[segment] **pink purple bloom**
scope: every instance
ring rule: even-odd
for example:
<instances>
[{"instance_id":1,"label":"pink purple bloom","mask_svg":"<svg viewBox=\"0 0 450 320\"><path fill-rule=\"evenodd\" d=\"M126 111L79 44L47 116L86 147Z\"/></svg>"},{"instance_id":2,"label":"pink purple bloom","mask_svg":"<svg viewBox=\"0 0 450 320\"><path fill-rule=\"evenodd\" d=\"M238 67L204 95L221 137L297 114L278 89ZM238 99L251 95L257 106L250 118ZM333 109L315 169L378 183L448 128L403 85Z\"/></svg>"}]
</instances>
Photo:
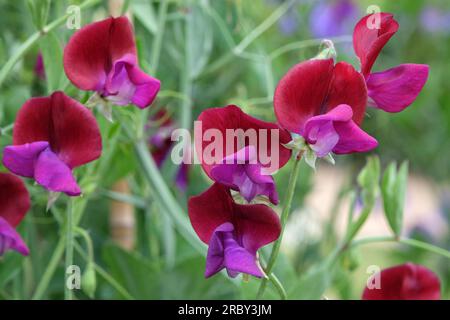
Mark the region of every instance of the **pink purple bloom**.
<instances>
[{"instance_id":1,"label":"pink purple bloom","mask_svg":"<svg viewBox=\"0 0 450 320\"><path fill-rule=\"evenodd\" d=\"M359 127L363 119L367 102L367 92L363 77L349 64L342 62L335 64L332 59L314 59L298 64L289 70L279 82L275 92L274 101L275 113L280 125L292 132L301 135L318 157L323 157L329 153L345 154L355 152L365 152L377 147L377 141Z\"/></svg>"},{"instance_id":2,"label":"pink purple bloom","mask_svg":"<svg viewBox=\"0 0 450 320\"><path fill-rule=\"evenodd\" d=\"M203 157L201 150L205 150L211 142L196 136L196 148L204 171L211 179L239 192L248 202L258 195L266 195L274 204L278 204L278 195L275 188L275 184L271 176L262 172L268 165L262 162L260 150L264 146L269 158L276 157L279 161L278 169L284 166L291 156L291 151L283 146L291 140L290 134L276 124L259 120L246 114L238 106L231 105L221 108L211 108L202 112L198 119L202 124L203 131L214 129L221 133L222 139L221 151L223 158L216 163L208 163ZM253 129L256 139L244 139L241 148L237 143L233 146L226 146L227 130L246 132ZM272 142L271 130L278 130L280 140ZM278 154L271 154L272 143L278 143ZM261 129L265 129L267 134L263 136Z\"/></svg>"},{"instance_id":3,"label":"pink purple bloom","mask_svg":"<svg viewBox=\"0 0 450 320\"><path fill-rule=\"evenodd\" d=\"M353 43L355 52L359 59L361 64L361 71L366 80L368 95L370 98L369 105L383 110L389 112L400 112L413 103L427 81L430 66L422 64L404 64L381 72L371 73L372 68L381 50L397 31L399 27L398 22L394 19L392 14L386 13L380 13L380 22L379 29L375 28L372 29L368 27L368 19L372 19L371 15L365 16L356 24L353 35Z\"/></svg>"},{"instance_id":4,"label":"pink purple bloom","mask_svg":"<svg viewBox=\"0 0 450 320\"><path fill-rule=\"evenodd\" d=\"M29 255L29 249L15 228L22 220L30 207L30 200L28 192L23 182L19 178L7 173L0 173L0 257L7 251L14 250L24 255Z\"/></svg>"},{"instance_id":5,"label":"pink purple bloom","mask_svg":"<svg viewBox=\"0 0 450 320\"><path fill-rule=\"evenodd\" d=\"M264 204L246 205L239 205L234 202L228 189L223 185L216 183L202 194L189 199L188 208L190 220L195 231L201 240L209 245L207 256L205 277L210 277L225 268L231 277L235 277L240 273L250 274L256 277L263 277L264 273L259 265L257 251L262 247L276 240L280 236L281 226L277 214L270 208Z\"/></svg>"},{"instance_id":6,"label":"pink purple bloom","mask_svg":"<svg viewBox=\"0 0 450 320\"><path fill-rule=\"evenodd\" d=\"M102 144L99 128L92 112L75 100L60 92L56 92L48 97L31 98L24 104L18 113L14 126L13 137L13 144L4 148L3 163L11 172L24 177L31 178L48 190L54 192L63 192L70 196L80 195L81 191L72 172L73 169L96 159L101 156Z\"/></svg>"},{"instance_id":7,"label":"pink purple bloom","mask_svg":"<svg viewBox=\"0 0 450 320\"><path fill-rule=\"evenodd\" d=\"M131 24L125 16L115 18L110 18L87 25L73 35L64 50L64 68L67 76L75 86L83 90L90 90L95 91L102 97L117 105L127 105L131 103L141 108L146 108L153 102L160 88L160 83L158 79L153 78L142 71L138 65L135 41Z\"/></svg>"}]
</instances>

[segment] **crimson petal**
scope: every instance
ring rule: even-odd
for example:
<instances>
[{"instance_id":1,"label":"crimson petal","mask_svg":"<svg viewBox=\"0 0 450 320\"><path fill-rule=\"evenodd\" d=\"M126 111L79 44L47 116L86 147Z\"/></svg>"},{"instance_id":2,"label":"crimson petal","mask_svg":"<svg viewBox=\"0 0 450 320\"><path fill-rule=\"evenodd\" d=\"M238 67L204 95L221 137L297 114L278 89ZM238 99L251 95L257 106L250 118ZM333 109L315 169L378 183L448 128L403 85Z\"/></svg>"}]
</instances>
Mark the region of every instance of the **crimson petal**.
<instances>
[{"instance_id":1,"label":"crimson petal","mask_svg":"<svg viewBox=\"0 0 450 320\"><path fill-rule=\"evenodd\" d=\"M83 90L100 90L103 86L106 80L107 75L113 66L112 63L127 54L131 54L136 60L136 48L134 39L132 26L126 17L122 17L114 18L110 18L84 26L71 37L64 51L64 67L67 77L79 88Z\"/></svg>"},{"instance_id":2,"label":"crimson petal","mask_svg":"<svg viewBox=\"0 0 450 320\"><path fill-rule=\"evenodd\" d=\"M376 279L378 276L380 287L378 288L375 287L371 289L366 287L361 298L364 300L440 300L440 282L438 277L430 270L420 265L417 265L410 263L405 264L396 266L382 270L381 273L374 275L372 279Z\"/></svg>"},{"instance_id":3,"label":"crimson petal","mask_svg":"<svg viewBox=\"0 0 450 320\"><path fill-rule=\"evenodd\" d=\"M224 223L229 222L235 227L236 234L242 243L243 247L253 254L261 247L274 241L279 237L281 230L281 226L280 221L276 213L269 207L263 204L247 205L239 205L234 202L228 189L220 184L214 183L210 188L200 195L190 198L188 204L189 216L194 229L203 242L208 244L215 229Z\"/></svg>"},{"instance_id":4,"label":"crimson petal","mask_svg":"<svg viewBox=\"0 0 450 320\"><path fill-rule=\"evenodd\" d=\"M31 98L24 104L18 113L14 127L13 140L13 145L21 145L41 141L48 141L52 151L56 153L61 160L67 164L70 168L74 168L94 160L101 156L102 144L99 128L95 118L91 111L75 100L67 96L61 92L55 92L49 97Z\"/></svg>"},{"instance_id":5,"label":"crimson petal","mask_svg":"<svg viewBox=\"0 0 450 320\"><path fill-rule=\"evenodd\" d=\"M333 72L333 60L329 59L325 60L321 59L313 59L298 64L291 68L282 78L279 82L275 91L274 98L274 108L275 114L280 125L290 131L296 133L301 134L304 125L309 118L320 113L323 104L327 96Z\"/></svg>"},{"instance_id":6,"label":"crimson petal","mask_svg":"<svg viewBox=\"0 0 450 320\"><path fill-rule=\"evenodd\" d=\"M397 32L399 25L393 17L393 15L388 13L375 13L376 14L371 14L364 17L355 25L353 36L353 44L356 55L358 56L361 64L361 71L365 77L369 74L376 59L382 49L392 36ZM376 28L370 29L367 23L372 24L368 19L375 19L378 14L380 19L380 24L379 29Z\"/></svg>"},{"instance_id":7,"label":"crimson petal","mask_svg":"<svg viewBox=\"0 0 450 320\"><path fill-rule=\"evenodd\" d=\"M0 217L4 219L13 227L17 226L30 208L30 199L29 194L24 184L21 179L11 174L5 173L0 173Z\"/></svg>"},{"instance_id":8,"label":"crimson petal","mask_svg":"<svg viewBox=\"0 0 450 320\"><path fill-rule=\"evenodd\" d=\"M211 108L206 110L201 113L198 119L201 122L203 133L210 129L214 129L220 131L223 139L222 148L222 153L223 157L230 155L238 151L235 145L227 151L226 144L227 129L237 130L241 129L245 132L252 129L256 132L257 139L256 143L250 139L245 139L244 147L251 145L256 146L258 157L260 156L260 147L267 144L267 153L267 157L271 159L278 156L279 162L278 169L284 166L290 158L291 151L281 144L287 144L291 139L290 134L285 130L279 127L277 124L260 120L246 114L238 107L234 105L230 105L222 108ZM199 159L203 159L203 150L212 142L204 140L202 136L196 133L195 138L195 143L196 149ZM279 138L278 155L271 155L271 149L272 145L271 132L274 128L279 130ZM203 168L208 176L212 179L210 172L213 166L220 163L209 164L205 161L201 161ZM266 129L267 133L267 138L261 136L259 129ZM258 161L267 169L265 161Z\"/></svg>"},{"instance_id":9,"label":"crimson petal","mask_svg":"<svg viewBox=\"0 0 450 320\"><path fill-rule=\"evenodd\" d=\"M421 64L403 64L382 72L372 73L367 77L367 83L368 93L374 104L374 106L388 112L400 112L413 103L427 81L430 66Z\"/></svg>"}]
</instances>

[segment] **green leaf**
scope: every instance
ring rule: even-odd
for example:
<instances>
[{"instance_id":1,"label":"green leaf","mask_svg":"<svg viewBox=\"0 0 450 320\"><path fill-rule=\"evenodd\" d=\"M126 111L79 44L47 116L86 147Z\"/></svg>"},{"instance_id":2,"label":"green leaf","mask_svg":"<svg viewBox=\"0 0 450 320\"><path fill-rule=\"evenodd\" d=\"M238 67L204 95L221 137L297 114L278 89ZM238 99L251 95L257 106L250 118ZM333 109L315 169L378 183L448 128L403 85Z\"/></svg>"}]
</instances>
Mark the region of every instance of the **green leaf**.
<instances>
[{"instance_id":1,"label":"green leaf","mask_svg":"<svg viewBox=\"0 0 450 320\"><path fill-rule=\"evenodd\" d=\"M132 9L133 13L137 19L143 26L146 30L152 34L155 34L157 31L157 22L152 3L151 1L147 1L143 2L139 1L132 1Z\"/></svg>"},{"instance_id":2,"label":"green leaf","mask_svg":"<svg viewBox=\"0 0 450 320\"><path fill-rule=\"evenodd\" d=\"M203 1L204 7L198 4L194 4L190 6L190 10L186 17L186 22L187 26L186 35L187 39L186 44L187 48L186 49L188 67L190 71L190 77L194 79L199 76L207 64L213 47L213 29L211 20L209 16L205 11L204 6L210 6L208 1Z\"/></svg>"},{"instance_id":3,"label":"green leaf","mask_svg":"<svg viewBox=\"0 0 450 320\"><path fill-rule=\"evenodd\" d=\"M62 48L59 40L55 34L52 32L43 37L39 44L43 58L47 83L47 91L49 94L61 88L65 76L63 68L63 63Z\"/></svg>"},{"instance_id":4,"label":"green leaf","mask_svg":"<svg viewBox=\"0 0 450 320\"><path fill-rule=\"evenodd\" d=\"M322 298L324 293L331 284L334 276L334 265L329 263L324 263L320 265L312 268L304 276L300 278L299 282L288 293L288 299L309 300L317 300Z\"/></svg>"},{"instance_id":5,"label":"green leaf","mask_svg":"<svg viewBox=\"0 0 450 320\"><path fill-rule=\"evenodd\" d=\"M397 172L395 163L390 164L385 171L382 181L382 189L381 187L385 215L392 230L397 237L401 234L402 226L404 205L408 174L408 162L404 161Z\"/></svg>"},{"instance_id":6,"label":"green leaf","mask_svg":"<svg viewBox=\"0 0 450 320\"><path fill-rule=\"evenodd\" d=\"M160 274L158 274L156 266L145 259L145 258L134 252L128 252L112 244L107 244L103 250L103 258L107 266L107 269L113 278L119 282L122 286L128 290L131 295L137 299L159 299L160 295L159 280Z\"/></svg>"},{"instance_id":7,"label":"green leaf","mask_svg":"<svg viewBox=\"0 0 450 320\"><path fill-rule=\"evenodd\" d=\"M10 252L1 257L0 258L0 288L3 288L10 281L20 272L23 259L23 257L16 252Z\"/></svg>"},{"instance_id":8,"label":"green leaf","mask_svg":"<svg viewBox=\"0 0 450 320\"><path fill-rule=\"evenodd\" d=\"M357 179L359 184L362 189L363 200L365 204L369 204L375 200L378 195L379 191L380 167L380 162L378 157L374 156L375 157L368 157L367 162L365 166L361 171Z\"/></svg>"}]
</instances>

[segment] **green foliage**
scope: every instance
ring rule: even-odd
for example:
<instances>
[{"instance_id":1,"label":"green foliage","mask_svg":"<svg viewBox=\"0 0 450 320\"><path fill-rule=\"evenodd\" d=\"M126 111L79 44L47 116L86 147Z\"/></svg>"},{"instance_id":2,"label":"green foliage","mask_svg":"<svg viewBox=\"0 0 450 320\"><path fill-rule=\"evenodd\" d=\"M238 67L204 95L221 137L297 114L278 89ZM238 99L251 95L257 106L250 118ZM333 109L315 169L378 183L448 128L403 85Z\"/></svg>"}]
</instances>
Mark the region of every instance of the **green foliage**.
<instances>
[{"instance_id":1,"label":"green foliage","mask_svg":"<svg viewBox=\"0 0 450 320\"><path fill-rule=\"evenodd\" d=\"M392 230L396 236L400 236L402 229L403 215L408 176L408 162L405 161L400 167L398 171L397 171L395 163L391 163L387 168L383 176L381 189L383 198L384 211L387 219Z\"/></svg>"}]
</instances>

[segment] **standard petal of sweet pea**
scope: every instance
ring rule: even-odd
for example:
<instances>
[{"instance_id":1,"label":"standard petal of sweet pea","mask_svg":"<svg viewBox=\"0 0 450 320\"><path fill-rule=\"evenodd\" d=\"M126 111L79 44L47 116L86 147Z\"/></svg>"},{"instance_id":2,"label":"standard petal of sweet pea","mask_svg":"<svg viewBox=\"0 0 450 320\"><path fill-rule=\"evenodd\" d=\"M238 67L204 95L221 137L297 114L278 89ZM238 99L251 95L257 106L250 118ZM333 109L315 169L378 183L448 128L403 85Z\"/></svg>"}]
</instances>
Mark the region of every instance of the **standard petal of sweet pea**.
<instances>
[{"instance_id":1,"label":"standard petal of sweet pea","mask_svg":"<svg viewBox=\"0 0 450 320\"><path fill-rule=\"evenodd\" d=\"M240 237L243 247L247 249L250 253L255 254L259 248L274 241L279 237L281 230L281 224L278 215L269 207L263 204L245 205L234 204L234 215L233 224L235 227L237 236Z\"/></svg>"},{"instance_id":2,"label":"standard petal of sweet pea","mask_svg":"<svg viewBox=\"0 0 450 320\"><path fill-rule=\"evenodd\" d=\"M37 142L29 143L22 145L14 145L5 147L3 155L3 163L5 167L9 169L13 173L23 177L34 178L34 173L35 163L39 157L40 153L49 147L49 143L46 141L39 141Z\"/></svg>"},{"instance_id":3,"label":"standard petal of sweet pea","mask_svg":"<svg viewBox=\"0 0 450 320\"><path fill-rule=\"evenodd\" d=\"M4 219L0 215L0 258L7 250L14 250L25 256L29 255L29 250L27 246L15 229Z\"/></svg>"},{"instance_id":4,"label":"standard petal of sweet pea","mask_svg":"<svg viewBox=\"0 0 450 320\"><path fill-rule=\"evenodd\" d=\"M372 288L366 287L362 296L363 300L440 300L440 282L438 277L430 270L420 265L409 263L404 264L385 269L373 276L370 282L373 286ZM376 285L378 281L379 286Z\"/></svg>"},{"instance_id":5,"label":"standard petal of sweet pea","mask_svg":"<svg viewBox=\"0 0 450 320\"><path fill-rule=\"evenodd\" d=\"M256 139L245 139L245 146L252 145L257 148L257 155L265 154L269 160L273 161L278 160L278 165L276 169L283 167L288 161L291 155L291 151L282 145L291 142L291 135L281 127L274 123L262 121L244 113L240 108L234 105L230 105L222 108L210 108L202 112L197 120L201 122L202 130L202 134L195 134L195 146L199 160L204 158L203 152L211 142L203 138L204 133L208 130L218 130L223 138L222 151L222 156L227 156L237 152L238 146L233 140L234 145L226 146L227 130L237 134L239 131L243 134L256 135ZM219 164L222 159L218 159L217 163L210 164L202 160L202 167L207 175L211 177L210 173L215 164ZM272 145L272 133L278 133L278 139L274 137L274 141L277 145ZM278 151L277 153L272 155L272 148ZM263 161L260 161L268 170L268 166ZM241 136L242 140L246 137Z\"/></svg>"},{"instance_id":6,"label":"standard petal of sweet pea","mask_svg":"<svg viewBox=\"0 0 450 320\"><path fill-rule=\"evenodd\" d=\"M6 220L12 227L16 227L21 221L31 206L29 194L22 180L16 176L8 173L0 173L0 217Z\"/></svg>"},{"instance_id":7,"label":"standard petal of sweet pea","mask_svg":"<svg viewBox=\"0 0 450 320\"><path fill-rule=\"evenodd\" d=\"M345 62L339 62L334 67L332 80L330 86L326 100L324 103L323 112L327 112L339 105L344 104L351 106L353 115L352 119L360 126L364 118L367 104L367 91L364 77L358 72L357 72L353 66Z\"/></svg>"},{"instance_id":8,"label":"standard petal of sweet pea","mask_svg":"<svg viewBox=\"0 0 450 320\"><path fill-rule=\"evenodd\" d=\"M372 73L368 76L367 81L368 94L373 102L373 106L388 112L400 112L413 103L427 81L430 66L421 64L403 64L382 72Z\"/></svg>"},{"instance_id":9,"label":"standard petal of sweet pea","mask_svg":"<svg viewBox=\"0 0 450 320\"><path fill-rule=\"evenodd\" d=\"M58 156L49 149L42 152L36 162L34 176L36 181L41 185L47 189L54 192L63 192L70 196L77 196L81 194L81 190L77 184L71 170L63 161L58 158Z\"/></svg>"},{"instance_id":10,"label":"standard petal of sweet pea","mask_svg":"<svg viewBox=\"0 0 450 320\"><path fill-rule=\"evenodd\" d=\"M361 71L365 77L370 73L372 67L381 50L393 35L397 32L399 25L393 17L393 15L388 13L374 13L376 14L371 14L364 17L355 25L353 36L353 44L356 55L358 56L361 63ZM376 23L379 16L379 27L378 29Z\"/></svg>"},{"instance_id":11,"label":"standard petal of sweet pea","mask_svg":"<svg viewBox=\"0 0 450 320\"><path fill-rule=\"evenodd\" d=\"M228 188L218 183L216 183L200 195L191 197L188 202L188 212L191 224L199 237L203 242L208 243L215 229L219 226L226 222L231 222L233 213L233 202Z\"/></svg>"},{"instance_id":12,"label":"standard petal of sweet pea","mask_svg":"<svg viewBox=\"0 0 450 320\"><path fill-rule=\"evenodd\" d=\"M85 164L96 159L101 155L102 143L99 127L92 112L77 101L69 97L62 92L55 92L50 97L34 98L27 101L18 112L15 123L13 133L13 145L21 145L41 141L49 141L51 150L58 154L59 158L72 168Z\"/></svg>"},{"instance_id":13,"label":"standard petal of sweet pea","mask_svg":"<svg viewBox=\"0 0 450 320\"><path fill-rule=\"evenodd\" d=\"M274 96L274 109L278 122L281 126L294 133L301 134L304 125L309 118L320 113L324 102L327 96L333 73L334 63L332 59L323 60L321 59L313 59L298 64L289 70L278 83Z\"/></svg>"},{"instance_id":14,"label":"standard petal of sweet pea","mask_svg":"<svg viewBox=\"0 0 450 320\"><path fill-rule=\"evenodd\" d=\"M136 49L132 26L126 17L122 16L117 18L110 18L84 26L71 37L64 51L64 69L67 76L75 86L83 90L93 90L97 91L102 89L108 74L113 67L112 63L125 55L130 54L136 57Z\"/></svg>"},{"instance_id":15,"label":"standard petal of sweet pea","mask_svg":"<svg viewBox=\"0 0 450 320\"><path fill-rule=\"evenodd\" d=\"M248 251L239 244L234 233L234 226L230 223L224 223L215 230L210 240L206 262L205 277L209 277L215 274L224 268L226 268L229 275L233 277L237 276L238 273L244 273L256 276L257 277L263 277L263 274L257 263L256 256Z\"/></svg>"}]
</instances>

